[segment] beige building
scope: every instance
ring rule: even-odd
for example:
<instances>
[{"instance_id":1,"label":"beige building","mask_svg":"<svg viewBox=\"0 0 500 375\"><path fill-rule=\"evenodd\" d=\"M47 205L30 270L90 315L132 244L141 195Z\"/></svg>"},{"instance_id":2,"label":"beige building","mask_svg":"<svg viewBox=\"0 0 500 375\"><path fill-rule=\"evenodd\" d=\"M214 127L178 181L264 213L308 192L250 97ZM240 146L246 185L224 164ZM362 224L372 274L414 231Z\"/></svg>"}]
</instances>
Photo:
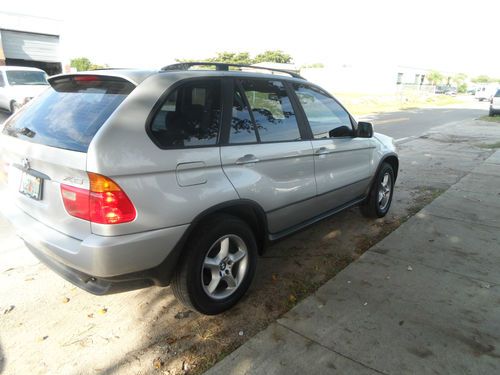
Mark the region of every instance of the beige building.
<instances>
[{"instance_id":1,"label":"beige building","mask_svg":"<svg viewBox=\"0 0 500 375\"><path fill-rule=\"evenodd\" d=\"M62 67L59 49L61 22L57 20L20 14L0 12L0 65L24 66L40 68L45 71L50 75L57 74L62 72Z\"/></svg>"}]
</instances>

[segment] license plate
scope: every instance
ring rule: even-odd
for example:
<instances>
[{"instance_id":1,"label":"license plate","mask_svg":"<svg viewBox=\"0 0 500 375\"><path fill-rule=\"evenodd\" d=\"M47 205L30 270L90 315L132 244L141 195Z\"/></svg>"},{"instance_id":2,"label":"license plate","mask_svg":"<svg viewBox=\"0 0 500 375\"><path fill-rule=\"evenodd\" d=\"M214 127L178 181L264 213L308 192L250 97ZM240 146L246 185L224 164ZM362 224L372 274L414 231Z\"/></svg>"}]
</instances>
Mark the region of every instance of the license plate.
<instances>
[{"instance_id":1,"label":"license plate","mask_svg":"<svg viewBox=\"0 0 500 375\"><path fill-rule=\"evenodd\" d=\"M37 177L25 172L22 172L21 181L19 192L33 199L37 200L41 200L42 194L43 178Z\"/></svg>"}]
</instances>

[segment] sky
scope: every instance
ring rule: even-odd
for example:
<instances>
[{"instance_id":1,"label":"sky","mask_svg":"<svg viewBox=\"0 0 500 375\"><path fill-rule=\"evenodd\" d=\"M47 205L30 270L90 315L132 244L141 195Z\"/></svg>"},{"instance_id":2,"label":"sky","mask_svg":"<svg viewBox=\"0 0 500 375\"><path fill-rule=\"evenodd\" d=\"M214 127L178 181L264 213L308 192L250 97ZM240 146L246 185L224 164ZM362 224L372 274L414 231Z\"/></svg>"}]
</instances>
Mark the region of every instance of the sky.
<instances>
[{"instance_id":1,"label":"sky","mask_svg":"<svg viewBox=\"0 0 500 375\"><path fill-rule=\"evenodd\" d=\"M161 1L143 0L139 1L89 0L82 2L51 0L2 0L1 11L61 19L61 52L64 59L81 56L89 57L93 62L118 67L160 67L173 62L177 58L201 59L212 56L221 51L249 52L254 55L266 50L280 49L290 54L298 65L320 62L328 66L341 64L396 65L439 70L452 73L463 72L471 75L486 74L500 78L499 22L500 0L453 1L445 0L377 0L319 1L315 0L293 1L197 1Z\"/></svg>"}]
</instances>

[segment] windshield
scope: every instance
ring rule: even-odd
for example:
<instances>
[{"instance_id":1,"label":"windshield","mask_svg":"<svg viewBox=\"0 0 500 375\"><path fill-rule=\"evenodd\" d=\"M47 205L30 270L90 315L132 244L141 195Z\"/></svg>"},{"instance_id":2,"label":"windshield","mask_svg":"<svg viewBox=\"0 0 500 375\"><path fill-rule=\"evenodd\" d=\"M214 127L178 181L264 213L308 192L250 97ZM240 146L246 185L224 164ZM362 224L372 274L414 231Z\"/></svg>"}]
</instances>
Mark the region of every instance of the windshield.
<instances>
[{"instance_id":1,"label":"windshield","mask_svg":"<svg viewBox=\"0 0 500 375\"><path fill-rule=\"evenodd\" d=\"M42 94L36 98L16 116L12 117L5 125L3 133L27 141L75 151L86 152L92 139L99 129L120 104L134 88L132 84L124 80L99 78L91 76L84 76L77 78L61 78Z\"/></svg>"},{"instance_id":2,"label":"windshield","mask_svg":"<svg viewBox=\"0 0 500 375\"><path fill-rule=\"evenodd\" d=\"M45 72L39 71L24 71L22 70L18 71L12 70L8 70L10 71L6 71L7 79L10 85L48 85L47 76Z\"/></svg>"}]
</instances>

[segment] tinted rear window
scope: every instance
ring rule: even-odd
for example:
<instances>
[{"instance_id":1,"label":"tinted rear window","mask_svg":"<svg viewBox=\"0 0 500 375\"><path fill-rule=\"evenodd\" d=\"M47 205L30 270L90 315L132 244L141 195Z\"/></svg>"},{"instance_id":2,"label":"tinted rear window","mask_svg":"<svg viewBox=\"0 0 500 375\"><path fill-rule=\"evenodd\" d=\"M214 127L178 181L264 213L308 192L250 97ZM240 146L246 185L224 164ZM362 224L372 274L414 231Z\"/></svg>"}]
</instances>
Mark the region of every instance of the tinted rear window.
<instances>
[{"instance_id":1,"label":"tinted rear window","mask_svg":"<svg viewBox=\"0 0 500 375\"><path fill-rule=\"evenodd\" d=\"M86 152L92 139L99 129L135 86L129 82L119 78L86 76L77 76L73 77L65 77L52 82L52 86L34 100L16 116L9 120L2 133L28 141L54 147L77 151Z\"/></svg>"}]
</instances>

